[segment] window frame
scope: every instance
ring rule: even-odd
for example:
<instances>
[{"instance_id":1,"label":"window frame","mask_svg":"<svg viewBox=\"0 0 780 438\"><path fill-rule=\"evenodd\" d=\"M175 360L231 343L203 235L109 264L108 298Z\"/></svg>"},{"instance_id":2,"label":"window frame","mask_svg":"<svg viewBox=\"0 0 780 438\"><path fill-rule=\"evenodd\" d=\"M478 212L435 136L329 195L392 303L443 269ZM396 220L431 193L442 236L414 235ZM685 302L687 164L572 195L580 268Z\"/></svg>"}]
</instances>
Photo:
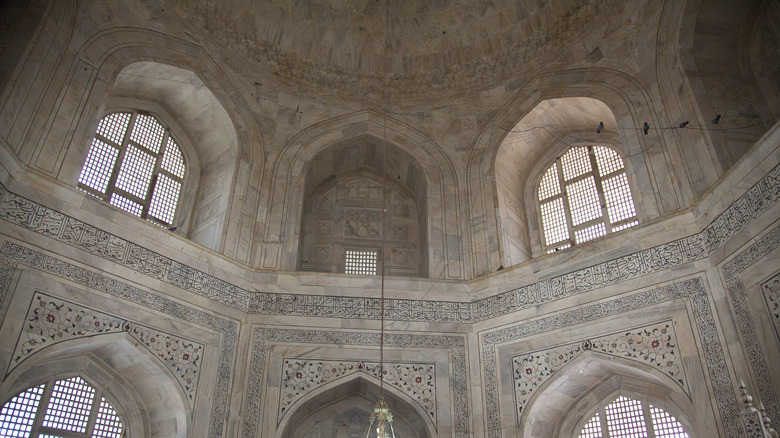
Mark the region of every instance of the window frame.
<instances>
[{"instance_id":1,"label":"window frame","mask_svg":"<svg viewBox=\"0 0 780 438\"><path fill-rule=\"evenodd\" d=\"M101 398L105 398L121 421L122 425L121 438L133 436L128 429L130 425L124 410L114 397L100 385L96 385L91 379L80 373L76 374L58 375L50 376L46 379L33 384L29 384L19 390L14 391L8 399L4 400L0 407L3 407L20 394L40 385L45 385L36 409L35 415L29 436L33 438L42 434L58 436L65 438L90 438L93 434ZM43 426L43 422L51 397L55 383L59 381L72 379L77 376L95 391L89 414L86 431L83 433Z\"/></svg>"},{"instance_id":2,"label":"window frame","mask_svg":"<svg viewBox=\"0 0 780 438\"><path fill-rule=\"evenodd\" d=\"M564 148L558 151L537 176L536 181L530 194L533 198L536 215L536 222L538 229L539 245L543 256L584 244L610 235L631 227L641 224L639 207L634 188L635 183L630 164L619 150L608 143L593 141L576 143L566 143ZM601 211L601 216L574 226L571 213L571 207L567 187L593 176ZM603 181L619 176L621 173L625 175L635 214L631 217L614 223L611 222L604 192ZM557 199L562 199L567 229L570 238L547 245L542 206L552 202ZM566 181L563 172L561 158L574 148L587 148L587 155L590 162L591 170ZM623 167L603 176L599 174L599 168L593 148L596 146L607 148L616 154L622 161ZM539 197L542 181L547 173L555 165L557 165L557 178L560 189L560 193L541 200ZM577 243L576 232L604 223L605 234ZM625 228L615 231L611 229L622 226ZM634 222L636 224L626 226Z\"/></svg>"},{"instance_id":3,"label":"window frame","mask_svg":"<svg viewBox=\"0 0 780 438\"><path fill-rule=\"evenodd\" d=\"M174 133L170 123L162 117L154 112L138 108L113 108L99 118L87 140L88 145L81 159L76 180L76 185L78 189L95 197L109 205L123 212L142 219L164 228L175 228L181 219L185 198L188 194L188 183L193 172L185 148L178 135ZM116 186L116 181L121 169L121 165L131 141L129 133L135 125L138 115L153 117L164 129L160 150L156 155L145 146L132 140L132 144L148 154L154 157L155 161L149 184L146 190L146 201ZM80 181L81 176L95 138L119 150L107 183L106 192L102 193ZM170 225L148 214L150 208L152 195L161 173L181 184L177 201ZM119 113L130 113L130 119L123 135L122 143L118 144L102 135L98 134L97 130L103 120L107 117ZM172 138L178 148L184 163L184 174L181 178L162 168L162 161L169 138ZM111 197L115 193L141 205L142 209L141 214L137 215L111 203Z\"/></svg>"},{"instance_id":4,"label":"window frame","mask_svg":"<svg viewBox=\"0 0 780 438\"><path fill-rule=\"evenodd\" d=\"M572 438L579 438L581 432L585 425L597 414L600 416L600 420L602 432L606 431L606 436L602 435L602 438L609 438L609 432L606 426L607 422L605 409L609 405L613 403L620 397L625 397L640 402L647 432L648 432L647 438L656 438L655 429L650 412L650 405L656 408L660 408L681 424L686 434L690 438L695 436L693 431L689 423L685 417L681 415L674 409L670 410L666 404L644 396L620 390L607 397L602 399L596 407L589 410L587 412L572 431Z\"/></svg>"}]
</instances>

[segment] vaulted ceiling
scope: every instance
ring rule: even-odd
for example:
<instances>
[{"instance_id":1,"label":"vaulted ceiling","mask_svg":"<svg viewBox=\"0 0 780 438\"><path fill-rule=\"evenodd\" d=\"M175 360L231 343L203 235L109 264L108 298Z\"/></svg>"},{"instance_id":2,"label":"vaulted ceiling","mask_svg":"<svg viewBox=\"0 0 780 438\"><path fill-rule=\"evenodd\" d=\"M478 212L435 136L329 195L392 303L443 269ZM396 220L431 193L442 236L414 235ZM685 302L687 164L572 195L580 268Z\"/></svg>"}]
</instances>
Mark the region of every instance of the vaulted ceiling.
<instances>
[{"instance_id":1,"label":"vaulted ceiling","mask_svg":"<svg viewBox=\"0 0 780 438\"><path fill-rule=\"evenodd\" d=\"M446 94L493 85L507 79L530 74L544 65L577 62L594 63L607 55L604 50L619 50L622 56L637 55L641 46L646 48L644 35L654 35L661 8L645 0L596 0L585 2L574 0L490 0L486 1L456 0L395 1L377 0L276 0L268 1L246 0L167 0L177 14L201 34L227 50L252 60L256 65L301 84L342 93L405 96Z\"/></svg>"}]
</instances>

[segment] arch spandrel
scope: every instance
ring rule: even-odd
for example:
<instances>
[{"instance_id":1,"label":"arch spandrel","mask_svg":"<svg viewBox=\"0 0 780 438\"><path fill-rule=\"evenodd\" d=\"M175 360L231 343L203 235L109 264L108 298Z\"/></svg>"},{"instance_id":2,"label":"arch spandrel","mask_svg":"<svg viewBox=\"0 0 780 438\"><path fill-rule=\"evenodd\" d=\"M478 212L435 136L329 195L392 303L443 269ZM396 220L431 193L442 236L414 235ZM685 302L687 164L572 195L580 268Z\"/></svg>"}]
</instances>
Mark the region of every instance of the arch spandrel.
<instances>
[{"instance_id":1,"label":"arch spandrel","mask_svg":"<svg viewBox=\"0 0 780 438\"><path fill-rule=\"evenodd\" d=\"M609 402L620 394L645 398L669 412L682 422L688 431L696 432L702 430L701 416L693 405L690 396L668 376L651 367L636 361L592 351L588 351L563 367L555 373L537 389L526 406L522 415L517 417L518 436L525 438L555 436L567 437L576 435L583 419L592 416L596 409Z\"/></svg>"},{"instance_id":2,"label":"arch spandrel","mask_svg":"<svg viewBox=\"0 0 780 438\"><path fill-rule=\"evenodd\" d=\"M370 414L378 399L380 392L379 380L362 374L353 374L339 379L314 390L299 401L279 420L275 437L281 438L293 438L299 425L305 424L306 420L340 401L352 399L349 404L355 403L353 407L357 407ZM385 401L394 417L394 426L415 434L414 438L433 438L437 436L436 428L419 405L412 400L406 395L392 387L385 386L382 392Z\"/></svg>"}]
</instances>

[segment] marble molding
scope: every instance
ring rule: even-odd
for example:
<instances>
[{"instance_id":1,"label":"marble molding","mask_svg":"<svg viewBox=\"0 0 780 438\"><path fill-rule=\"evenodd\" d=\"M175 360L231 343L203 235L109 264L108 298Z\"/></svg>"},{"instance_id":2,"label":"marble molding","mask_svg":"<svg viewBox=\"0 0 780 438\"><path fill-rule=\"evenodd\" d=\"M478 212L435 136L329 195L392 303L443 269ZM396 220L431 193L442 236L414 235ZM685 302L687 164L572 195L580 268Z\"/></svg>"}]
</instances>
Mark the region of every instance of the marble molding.
<instances>
[{"instance_id":1,"label":"marble molding","mask_svg":"<svg viewBox=\"0 0 780 438\"><path fill-rule=\"evenodd\" d=\"M704 258L773 205L780 196L780 165L777 165L699 233L568 273L472 302L392 299L385 300L385 319L404 321L454 322L466 323L482 321L584 292L686 264ZM9 222L81 249L144 274L245 312L269 315L293 315L334 318L380 319L380 303L372 299L313 295L272 293L249 291L179 262L13 193L0 184L0 218Z\"/></svg>"}]
</instances>

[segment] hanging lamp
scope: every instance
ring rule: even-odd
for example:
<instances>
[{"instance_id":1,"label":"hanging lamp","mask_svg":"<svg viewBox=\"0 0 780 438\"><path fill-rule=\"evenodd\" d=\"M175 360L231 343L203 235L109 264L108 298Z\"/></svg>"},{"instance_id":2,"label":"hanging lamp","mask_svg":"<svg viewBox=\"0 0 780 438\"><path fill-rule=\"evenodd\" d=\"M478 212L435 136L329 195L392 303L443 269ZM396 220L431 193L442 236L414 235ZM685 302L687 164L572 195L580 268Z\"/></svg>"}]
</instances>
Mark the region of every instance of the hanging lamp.
<instances>
[{"instance_id":1,"label":"hanging lamp","mask_svg":"<svg viewBox=\"0 0 780 438\"><path fill-rule=\"evenodd\" d=\"M371 438L371 432L375 430L375 438L396 438L393 426L393 416L384 399L384 345L385 291L385 268L386 260L385 242L382 238L380 252L381 259L380 312L380 365L379 370L380 390L377 402L370 417L366 438ZM386 119L383 123L383 138L382 177L382 229L387 221L386 163L387 155L387 132ZM385 66L389 66L389 0L386 1L385 46ZM389 93L387 99L389 104Z\"/></svg>"}]
</instances>

